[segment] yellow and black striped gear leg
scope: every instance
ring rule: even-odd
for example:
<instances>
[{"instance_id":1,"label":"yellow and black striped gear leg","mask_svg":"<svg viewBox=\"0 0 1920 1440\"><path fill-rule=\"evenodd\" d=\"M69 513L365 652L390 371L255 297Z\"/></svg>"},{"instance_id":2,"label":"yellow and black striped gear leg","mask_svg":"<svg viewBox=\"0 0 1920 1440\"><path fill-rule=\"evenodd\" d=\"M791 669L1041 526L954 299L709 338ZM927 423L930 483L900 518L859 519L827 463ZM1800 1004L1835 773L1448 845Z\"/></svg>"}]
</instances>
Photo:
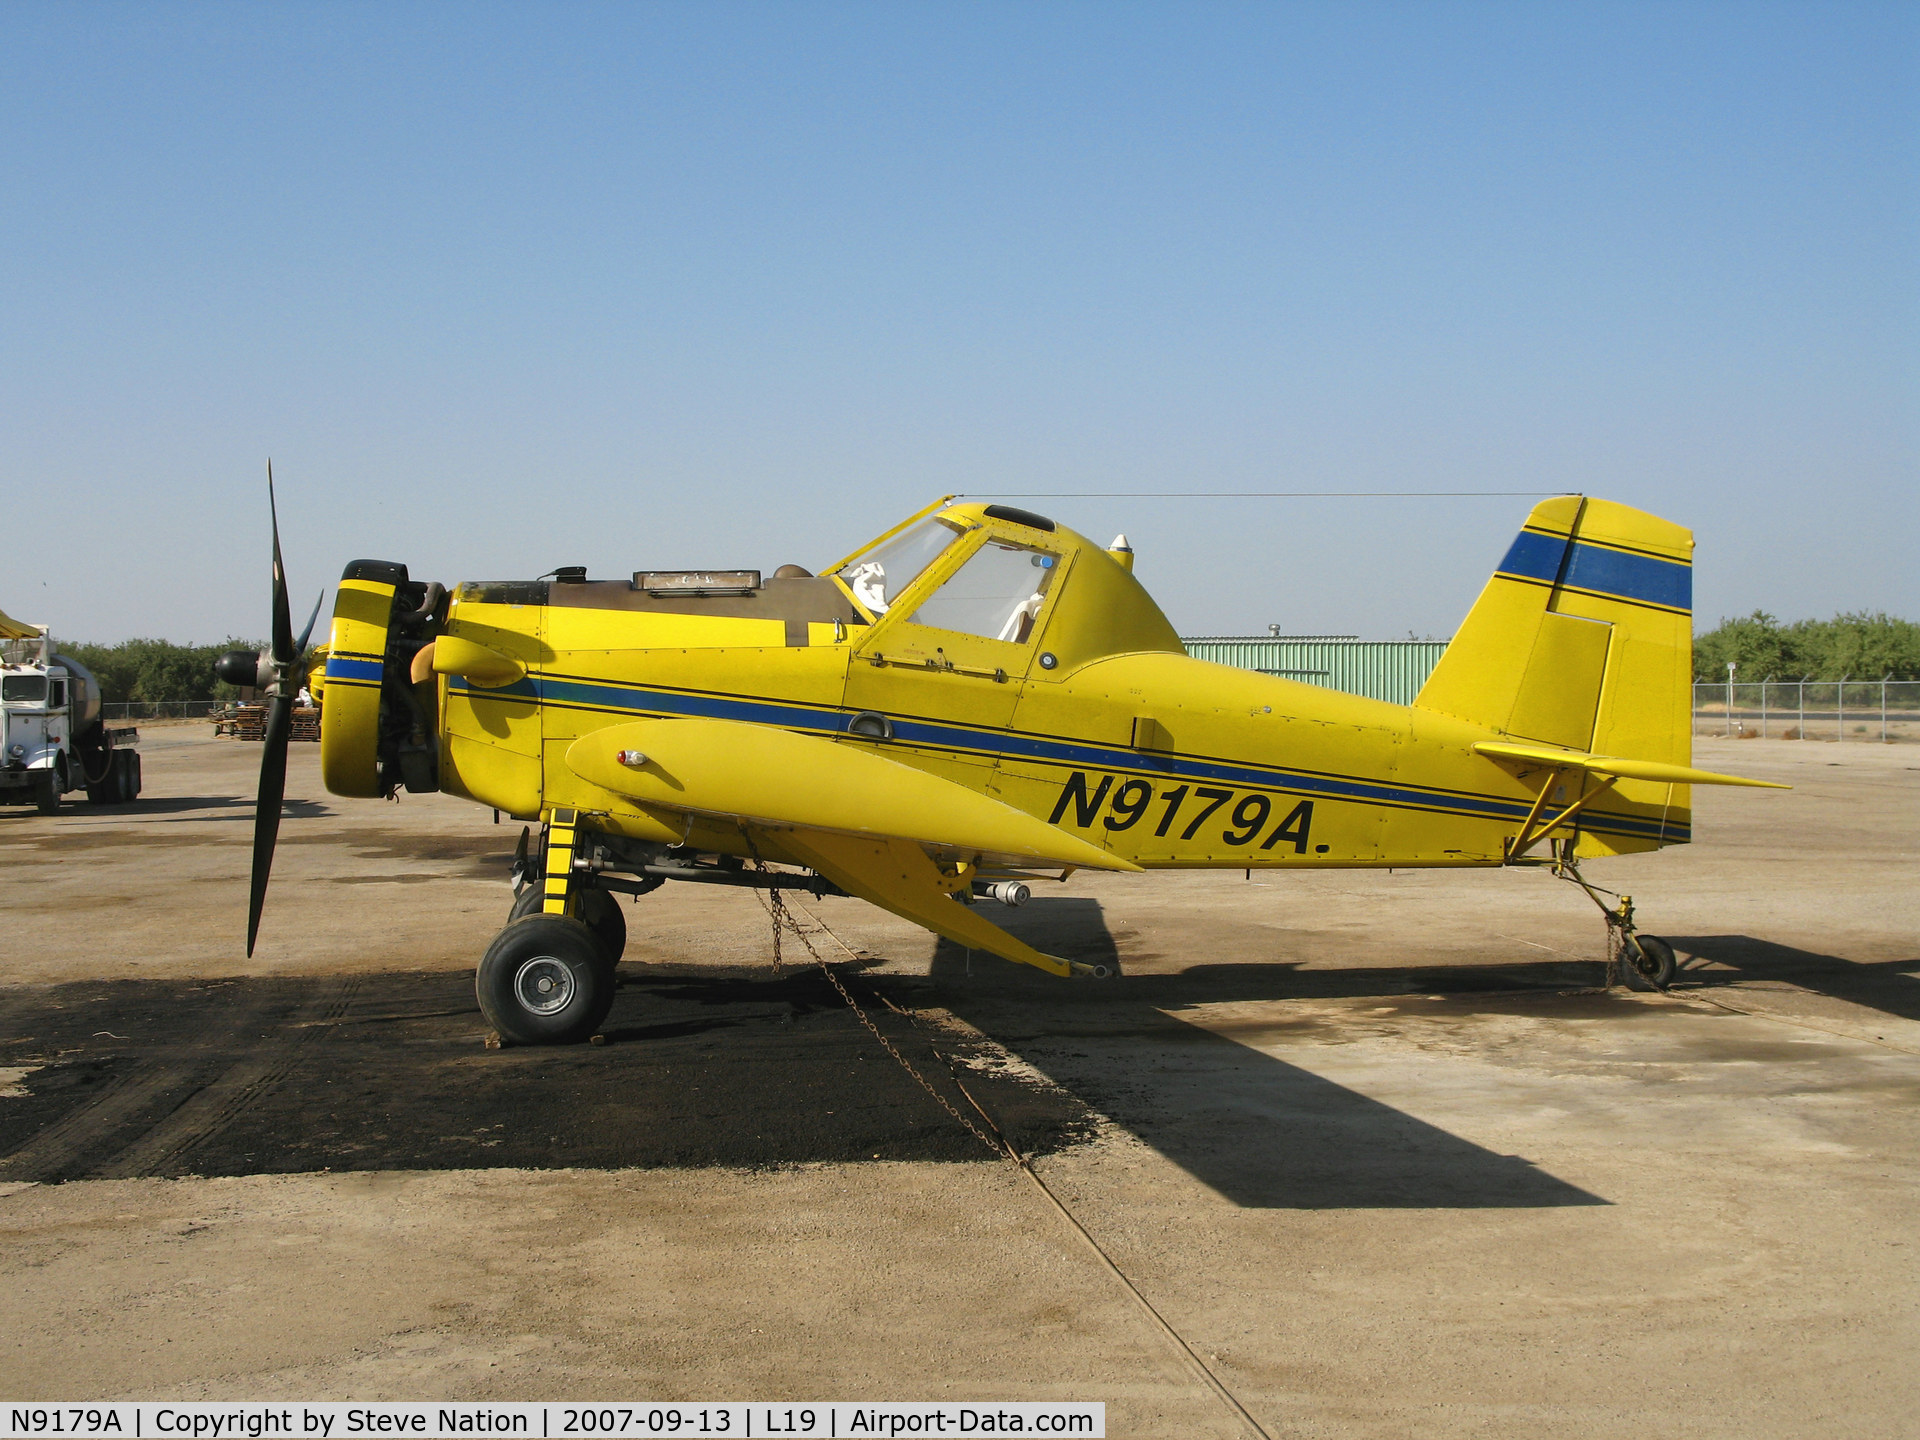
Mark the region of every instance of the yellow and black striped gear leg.
<instances>
[{"instance_id":1,"label":"yellow and black striped gear leg","mask_svg":"<svg viewBox=\"0 0 1920 1440\"><path fill-rule=\"evenodd\" d=\"M575 843L577 812L571 809L555 809L551 814L548 826L542 914L563 915L568 913L568 896Z\"/></svg>"}]
</instances>

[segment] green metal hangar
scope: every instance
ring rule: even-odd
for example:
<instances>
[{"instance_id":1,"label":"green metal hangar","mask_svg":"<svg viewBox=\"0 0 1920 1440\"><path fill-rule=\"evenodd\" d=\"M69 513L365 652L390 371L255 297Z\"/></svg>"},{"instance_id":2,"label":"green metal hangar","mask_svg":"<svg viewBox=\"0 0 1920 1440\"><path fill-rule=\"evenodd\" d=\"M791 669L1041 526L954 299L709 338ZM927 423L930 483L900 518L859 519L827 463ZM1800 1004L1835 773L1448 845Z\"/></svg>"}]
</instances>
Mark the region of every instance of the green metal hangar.
<instances>
[{"instance_id":1,"label":"green metal hangar","mask_svg":"<svg viewBox=\"0 0 1920 1440\"><path fill-rule=\"evenodd\" d=\"M1281 634L1274 625L1265 636L1184 636L1182 642L1192 658L1238 667L1402 705L1411 704L1447 646L1445 640L1363 641L1354 636Z\"/></svg>"}]
</instances>

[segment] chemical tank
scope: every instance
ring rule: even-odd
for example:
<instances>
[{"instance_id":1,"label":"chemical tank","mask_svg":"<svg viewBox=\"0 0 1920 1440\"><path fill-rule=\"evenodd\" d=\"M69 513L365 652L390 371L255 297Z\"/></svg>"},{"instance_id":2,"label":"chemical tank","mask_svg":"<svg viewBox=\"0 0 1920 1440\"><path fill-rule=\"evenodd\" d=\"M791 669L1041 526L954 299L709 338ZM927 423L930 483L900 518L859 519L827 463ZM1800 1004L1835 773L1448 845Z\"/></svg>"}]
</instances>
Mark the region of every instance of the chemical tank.
<instances>
[{"instance_id":1,"label":"chemical tank","mask_svg":"<svg viewBox=\"0 0 1920 1440\"><path fill-rule=\"evenodd\" d=\"M50 658L51 664L65 667L69 676L70 727L74 736L82 735L101 720L101 691L98 681L84 665L71 657L55 652Z\"/></svg>"}]
</instances>

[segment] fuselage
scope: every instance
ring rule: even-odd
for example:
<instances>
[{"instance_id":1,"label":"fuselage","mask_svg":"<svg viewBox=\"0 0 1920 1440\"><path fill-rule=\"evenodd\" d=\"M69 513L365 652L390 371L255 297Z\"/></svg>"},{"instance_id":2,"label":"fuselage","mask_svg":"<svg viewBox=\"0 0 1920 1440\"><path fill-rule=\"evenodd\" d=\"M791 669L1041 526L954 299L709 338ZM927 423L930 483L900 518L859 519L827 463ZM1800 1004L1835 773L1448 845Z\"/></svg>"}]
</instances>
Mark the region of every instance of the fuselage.
<instances>
[{"instance_id":1,"label":"fuselage","mask_svg":"<svg viewBox=\"0 0 1920 1440\"><path fill-rule=\"evenodd\" d=\"M529 820L565 806L632 838L742 854L744 816L660 815L586 782L564 762L570 745L593 730L643 717L705 717L768 725L864 747L1002 800L1142 867L1498 866L1539 800L1543 775L1494 763L1471 748L1495 732L1431 710L1389 704L1192 659L1121 557L1058 527L1042 532L968 505L936 517L956 533L950 545L887 597L852 562L823 577L774 578L736 595L651 592L642 581L465 583L452 593L440 644L507 659L507 667L437 662L430 697L439 727L439 788ZM1687 788L1647 784L1607 795L1562 833L1588 855L1645 850L1688 839ZM987 551L1031 559L1044 582L996 635L988 594L942 600L970 560Z\"/></svg>"}]
</instances>

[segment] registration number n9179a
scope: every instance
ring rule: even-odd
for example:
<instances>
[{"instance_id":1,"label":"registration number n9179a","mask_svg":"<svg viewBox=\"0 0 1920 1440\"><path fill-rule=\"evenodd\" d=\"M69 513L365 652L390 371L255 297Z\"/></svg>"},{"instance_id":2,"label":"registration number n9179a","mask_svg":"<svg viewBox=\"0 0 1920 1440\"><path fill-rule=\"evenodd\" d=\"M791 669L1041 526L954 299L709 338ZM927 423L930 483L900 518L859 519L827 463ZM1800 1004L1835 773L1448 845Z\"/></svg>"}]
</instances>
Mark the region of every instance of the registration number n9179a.
<instances>
[{"instance_id":1,"label":"registration number n9179a","mask_svg":"<svg viewBox=\"0 0 1920 1440\"><path fill-rule=\"evenodd\" d=\"M1101 776L1095 786L1084 771L1074 771L1064 784L1048 821L1059 825L1064 819L1082 830L1098 825L1115 834L1150 824L1155 838L1212 844L1214 836L1210 826L1219 825L1218 840L1233 848L1252 847L1267 852L1286 845L1295 855L1308 853L1314 809L1313 800L1297 800L1269 831L1267 827L1277 812L1275 797L1259 791L1241 792L1227 788L1186 783L1159 788L1141 777L1119 780L1113 775Z\"/></svg>"}]
</instances>

